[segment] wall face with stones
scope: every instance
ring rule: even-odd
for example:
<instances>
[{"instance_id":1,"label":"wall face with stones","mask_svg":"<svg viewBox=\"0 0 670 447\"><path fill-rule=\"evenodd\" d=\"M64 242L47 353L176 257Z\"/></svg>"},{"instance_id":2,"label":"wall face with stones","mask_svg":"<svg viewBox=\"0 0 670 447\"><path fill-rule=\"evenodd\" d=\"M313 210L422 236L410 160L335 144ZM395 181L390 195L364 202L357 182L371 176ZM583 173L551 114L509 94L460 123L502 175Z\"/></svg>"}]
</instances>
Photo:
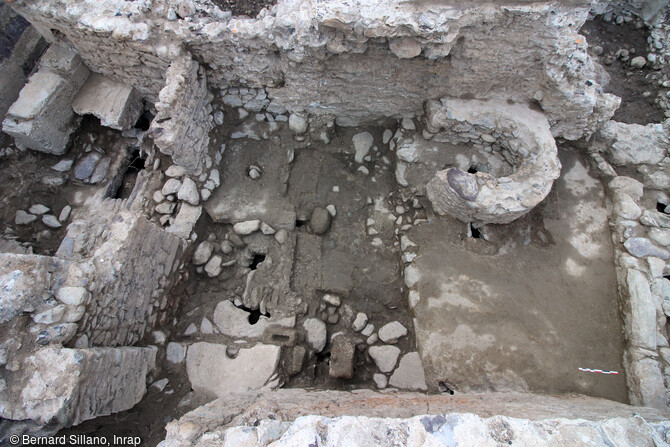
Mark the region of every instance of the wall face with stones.
<instances>
[{"instance_id":1,"label":"wall face with stones","mask_svg":"<svg viewBox=\"0 0 670 447\"><path fill-rule=\"evenodd\" d=\"M670 119L661 124L640 125L609 122L599 132L590 150L592 159L607 182L610 216L609 220L615 249L615 260L627 345L624 361L631 403L664 408L670 403L670 348L666 323L670 312L670 282L667 278L669 271L667 263L670 258L670 219L667 214L670 201L667 192L669 187L670 147ZM618 176L618 172L629 174Z\"/></svg>"},{"instance_id":2,"label":"wall face with stones","mask_svg":"<svg viewBox=\"0 0 670 447\"><path fill-rule=\"evenodd\" d=\"M14 7L48 37L71 44L92 70L133 86L154 103L164 85L165 71L186 45L207 70L207 79L212 87L269 87L270 97L291 111L337 115L339 123L345 125L413 115L428 98L451 97L498 98L523 103L538 102L548 117L554 135L572 139L587 136L611 116L618 100L600 90L606 77L587 55L585 38L576 33L590 10L590 2L521 2L503 6L493 3L436 5L427 10L412 3L378 2L373 6L363 2L319 2L285 0L257 19L231 18L206 1L127 2L108 0L85 5L71 0L26 2L19 0Z\"/></svg>"}]
</instances>

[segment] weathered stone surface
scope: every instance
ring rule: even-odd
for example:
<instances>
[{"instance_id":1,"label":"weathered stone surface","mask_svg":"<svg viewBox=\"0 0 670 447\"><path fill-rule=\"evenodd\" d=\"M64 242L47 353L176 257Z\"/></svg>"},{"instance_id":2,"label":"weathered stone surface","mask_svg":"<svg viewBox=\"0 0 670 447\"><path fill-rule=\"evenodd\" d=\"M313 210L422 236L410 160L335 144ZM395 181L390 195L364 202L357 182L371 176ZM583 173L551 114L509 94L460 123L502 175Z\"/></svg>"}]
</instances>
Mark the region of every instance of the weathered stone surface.
<instances>
[{"instance_id":1,"label":"weathered stone surface","mask_svg":"<svg viewBox=\"0 0 670 447\"><path fill-rule=\"evenodd\" d=\"M384 342L393 344L397 343L398 339L404 336L408 333L407 329L400 323L395 321L382 326L379 330L379 338Z\"/></svg>"},{"instance_id":2,"label":"weathered stone surface","mask_svg":"<svg viewBox=\"0 0 670 447\"><path fill-rule=\"evenodd\" d=\"M162 82L164 72L165 84L160 91L155 106L158 112L150 127L149 133L153 136L156 146L164 153L171 156L175 164L182 167L188 174L199 175L203 172L209 143L209 132L213 126L213 121L210 117L212 99L207 90L207 76L188 52L184 52L169 62L162 62L164 68L169 63L167 70L160 70ZM137 83L128 82L129 85L137 86Z\"/></svg>"},{"instance_id":3,"label":"weathered stone surface","mask_svg":"<svg viewBox=\"0 0 670 447\"><path fill-rule=\"evenodd\" d=\"M261 222L260 220L251 220L237 223L233 226L233 230L236 234L241 235L248 235L255 232L259 230Z\"/></svg>"},{"instance_id":4,"label":"weathered stone surface","mask_svg":"<svg viewBox=\"0 0 670 447\"><path fill-rule=\"evenodd\" d=\"M90 297L90 293L83 287L75 287L65 286L58 289L56 293L56 298L62 303L68 305L74 306L78 306L86 303L87 299Z\"/></svg>"},{"instance_id":5,"label":"weathered stone surface","mask_svg":"<svg viewBox=\"0 0 670 447\"><path fill-rule=\"evenodd\" d=\"M271 318L261 315L256 323L252 325L249 321L249 312L236 307L232 302L225 300L218 303L215 309L213 319L214 323L223 334L232 337L237 337L251 339L256 339L261 338L269 327L276 326L287 328L291 328L295 326L295 316L282 318L271 317Z\"/></svg>"},{"instance_id":6,"label":"weathered stone surface","mask_svg":"<svg viewBox=\"0 0 670 447\"><path fill-rule=\"evenodd\" d=\"M214 244L208 241L204 241L199 244L194 253L193 258L193 265L202 265L206 263L210 258L214 249Z\"/></svg>"},{"instance_id":7,"label":"weathered stone surface","mask_svg":"<svg viewBox=\"0 0 670 447\"><path fill-rule=\"evenodd\" d=\"M186 203L182 203L179 211L176 216L175 221L167 230L169 232L183 239L187 239L191 234L193 227L199 218L202 212L202 207L200 206L195 207Z\"/></svg>"},{"instance_id":8,"label":"weathered stone surface","mask_svg":"<svg viewBox=\"0 0 670 447\"><path fill-rule=\"evenodd\" d=\"M301 445L321 439L323 445L367 446L372 445L455 445L495 445L504 444L568 446L579 445L654 445L659 432L666 432L669 426L665 413L652 408L634 407L607 400L581 396L552 396L512 393L463 394L456 399L451 396L360 390L354 393L342 391L307 391L299 389L282 389L270 392L231 393L207 405L201 407L168 424L165 447L190 445L204 447L215 439L228 441L227 427L233 432L244 430L256 446ZM253 427L247 421L259 421Z\"/></svg>"},{"instance_id":9,"label":"weathered stone surface","mask_svg":"<svg viewBox=\"0 0 670 447\"><path fill-rule=\"evenodd\" d=\"M320 207L316 207L313 211L309 223L310 227L314 233L318 235L325 234L330 228L332 218L330 214L327 209Z\"/></svg>"},{"instance_id":10,"label":"weathered stone surface","mask_svg":"<svg viewBox=\"0 0 670 447\"><path fill-rule=\"evenodd\" d=\"M477 182L474 177L464 172L457 168L452 168L447 171L447 180L449 184L456 192L459 196L468 201L476 201L479 192L479 188Z\"/></svg>"},{"instance_id":11,"label":"weathered stone surface","mask_svg":"<svg viewBox=\"0 0 670 447\"><path fill-rule=\"evenodd\" d=\"M200 200L200 197L196 183L188 177L185 177L181 185L177 194L177 199L185 201L194 206L197 206Z\"/></svg>"},{"instance_id":12,"label":"weathered stone surface","mask_svg":"<svg viewBox=\"0 0 670 447\"><path fill-rule=\"evenodd\" d=\"M324 322L315 318L309 318L304 321L303 326L306 332L307 341L316 352L321 352L324 348L327 342L327 329Z\"/></svg>"},{"instance_id":13,"label":"weathered stone surface","mask_svg":"<svg viewBox=\"0 0 670 447\"><path fill-rule=\"evenodd\" d=\"M146 373L154 367L156 348L121 347L114 348L67 349L63 348L44 348L25 360L24 367L29 380L18 399L15 395L9 399L3 394L7 391L0 392L2 417L13 419L32 419L44 423L54 421L62 426L76 425L85 420L122 411L131 408L142 398L146 390Z\"/></svg>"},{"instance_id":14,"label":"weathered stone surface","mask_svg":"<svg viewBox=\"0 0 670 447\"><path fill-rule=\"evenodd\" d=\"M116 82L98 73L93 73L79 91L72 102L72 109L79 115L91 114L99 118L102 125L119 130L130 129L138 119L142 111L141 96L130 86Z\"/></svg>"},{"instance_id":15,"label":"weathered stone surface","mask_svg":"<svg viewBox=\"0 0 670 447\"><path fill-rule=\"evenodd\" d=\"M381 372L386 373L393 371L397 363L398 358L400 354L400 349L394 346L387 346L373 346L369 348L368 352Z\"/></svg>"},{"instance_id":16,"label":"weathered stone surface","mask_svg":"<svg viewBox=\"0 0 670 447\"><path fill-rule=\"evenodd\" d=\"M330 377L337 378L349 379L353 378L355 346L351 340L343 335L337 335L332 341L332 346L330 360L329 373Z\"/></svg>"},{"instance_id":17,"label":"weathered stone surface","mask_svg":"<svg viewBox=\"0 0 670 447\"><path fill-rule=\"evenodd\" d=\"M365 328L368 321L368 317L365 313L361 312L358 312L352 324L352 328L357 332L361 331Z\"/></svg>"},{"instance_id":18,"label":"weathered stone surface","mask_svg":"<svg viewBox=\"0 0 670 447\"><path fill-rule=\"evenodd\" d=\"M421 54L422 49L418 42L413 38L409 38L405 37L391 40L389 44L390 50L398 57L402 59L408 59L413 58Z\"/></svg>"},{"instance_id":19,"label":"weathered stone surface","mask_svg":"<svg viewBox=\"0 0 670 447\"><path fill-rule=\"evenodd\" d=\"M418 352L411 352L404 355L401 359L397 369L390 378L388 385L402 389L417 390L427 390L427 388L424 371L419 354Z\"/></svg>"},{"instance_id":20,"label":"weathered stone surface","mask_svg":"<svg viewBox=\"0 0 670 447\"><path fill-rule=\"evenodd\" d=\"M609 121L599 130L599 137L609 145L603 150L608 150L604 154L613 164L621 166L625 165L652 164L660 162L670 148L670 141L668 137L668 122L661 124L649 124L645 126L637 124L631 124Z\"/></svg>"},{"instance_id":21,"label":"weathered stone surface","mask_svg":"<svg viewBox=\"0 0 670 447\"><path fill-rule=\"evenodd\" d=\"M629 269L627 275L626 279L630 301L630 333L629 340L632 346L639 347L651 350L655 350L657 345L656 340L656 308L652 299L649 283L643 273L637 270Z\"/></svg>"},{"instance_id":22,"label":"weathered stone surface","mask_svg":"<svg viewBox=\"0 0 670 447\"><path fill-rule=\"evenodd\" d=\"M363 132L353 136L352 139L355 151L355 159L356 163L362 163L364 158L372 147L374 140L373 136L368 132Z\"/></svg>"},{"instance_id":23,"label":"weathered stone surface","mask_svg":"<svg viewBox=\"0 0 670 447\"><path fill-rule=\"evenodd\" d=\"M28 213L22 210L17 210L15 215L15 219L14 221L16 225L27 225L37 220L37 216Z\"/></svg>"},{"instance_id":24,"label":"weathered stone surface","mask_svg":"<svg viewBox=\"0 0 670 447\"><path fill-rule=\"evenodd\" d=\"M650 256L657 257L665 260L670 258L670 251L657 247L646 238L638 237L634 237L627 240L624 244L624 246L629 253L636 257L643 258Z\"/></svg>"},{"instance_id":25,"label":"weathered stone surface","mask_svg":"<svg viewBox=\"0 0 670 447\"><path fill-rule=\"evenodd\" d=\"M185 359L187 348L183 344L174 342L167 343L166 352L166 358L168 362L176 364L181 363Z\"/></svg>"},{"instance_id":26,"label":"weathered stone surface","mask_svg":"<svg viewBox=\"0 0 670 447\"><path fill-rule=\"evenodd\" d=\"M240 392L262 388L270 379L274 373L279 361L281 347L259 344L250 349L242 348L234 359L228 357L226 353L226 345L199 342L189 346L186 359L188 376L194 390L200 392L221 397L233 391Z\"/></svg>"},{"instance_id":27,"label":"weathered stone surface","mask_svg":"<svg viewBox=\"0 0 670 447\"><path fill-rule=\"evenodd\" d=\"M222 269L222 257L218 255L213 255L209 260L205 266L204 270L209 277L217 277L221 273Z\"/></svg>"}]
</instances>

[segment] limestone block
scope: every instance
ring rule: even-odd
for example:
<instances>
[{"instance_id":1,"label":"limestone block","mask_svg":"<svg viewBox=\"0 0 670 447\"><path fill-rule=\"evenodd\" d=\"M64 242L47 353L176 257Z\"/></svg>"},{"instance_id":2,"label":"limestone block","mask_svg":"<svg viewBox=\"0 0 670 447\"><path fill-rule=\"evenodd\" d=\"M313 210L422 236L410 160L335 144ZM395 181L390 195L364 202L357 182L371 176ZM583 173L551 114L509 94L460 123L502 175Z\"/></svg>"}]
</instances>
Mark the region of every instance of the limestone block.
<instances>
[{"instance_id":1,"label":"limestone block","mask_svg":"<svg viewBox=\"0 0 670 447\"><path fill-rule=\"evenodd\" d=\"M241 349L235 358L229 358L226 353L227 345L198 342L188 348L186 361L188 376L194 390L200 392L220 397L232 392L242 392L261 388L270 380L279 362L281 347L260 344L248 349Z\"/></svg>"},{"instance_id":2,"label":"limestone block","mask_svg":"<svg viewBox=\"0 0 670 447\"><path fill-rule=\"evenodd\" d=\"M117 82L97 73L92 73L71 104L74 112L80 115L90 114L100 118L101 125L120 130L129 129L135 124L142 111L142 104L140 95L130 86Z\"/></svg>"},{"instance_id":3,"label":"limestone block","mask_svg":"<svg viewBox=\"0 0 670 447\"><path fill-rule=\"evenodd\" d=\"M133 347L74 349L48 347L40 350L24 361L23 370L28 380L19 397L4 389L0 394L2 417L13 419L31 419L41 423L54 422L61 427L76 425L85 420L126 410L134 406L142 398L146 391L146 375L154 366L157 349L153 347L139 348Z\"/></svg>"},{"instance_id":4,"label":"limestone block","mask_svg":"<svg viewBox=\"0 0 670 447\"><path fill-rule=\"evenodd\" d=\"M3 131L13 136L17 145L46 153L61 154L65 151L70 135L74 130L76 122L74 113L70 105L77 92L87 79L89 72L79 57L71 50L54 44L43 56L40 66L40 70L31 76L26 86L22 89L18 99L9 109L3 124Z\"/></svg>"}]
</instances>

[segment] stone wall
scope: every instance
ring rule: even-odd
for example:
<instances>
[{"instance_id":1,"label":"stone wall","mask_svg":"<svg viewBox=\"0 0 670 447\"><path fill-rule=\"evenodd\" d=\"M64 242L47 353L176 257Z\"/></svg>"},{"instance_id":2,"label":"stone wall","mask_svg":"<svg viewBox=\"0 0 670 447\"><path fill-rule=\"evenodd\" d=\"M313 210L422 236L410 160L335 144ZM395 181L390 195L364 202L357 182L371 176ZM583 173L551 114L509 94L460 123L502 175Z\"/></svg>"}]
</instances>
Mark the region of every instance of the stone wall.
<instances>
[{"instance_id":1,"label":"stone wall","mask_svg":"<svg viewBox=\"0 0 670 447\"><path fill-rule=\"evenodd\" d=\"M132 345L144 337L145 333L165 318L165 312L172 289L181 277L178 271L182 261L185 245L181 238L150 222L136 210L129 210L126 201L107 199L95 205L89 205L89 212L73 221L68 228L68 232L56 255L66 259L80 259L81 268L87 272L86 276L78 286L84 287L92 296L81 319L76 343L78 347Z\"/></svg>"},{"instance_id":2,"label":"stone wall","mask_svg":"<svg viewBox=\"0 0 670 447\"><path fill-rule=\"evenodd\" d=\"M142 348L124 347L119 348L66 349L62 348L44 348L26 359L23 364L25 377L27 382L20 392L3 401L3 407L10 410L11 419L32 419L43 423L70 426L98 416L107 415L131 408L143 397L146 391L146 375L154 366L157 349L153 347ZM8 417L6 412L2 417Z\"/></svg>"},{"instance_id":3,"label":"stone wall","mask_svg":"<svg viewBox=\"0 0 670 447\"><path fill-rule=\"evenodd\" d=\"M160 447L204 446L214 444L226 447L241 446L274 446L315 444L329 446L401 445L405 446L500 445L564 446L583 445L653 445L656 438L666 440L670 429L665 413L653 409L633 407L606 400L582 396L556 397L514 393L489 393L482 395L449 396L363 390L353 392L283 389L270 393L261 391L230 394L199 408L168 424L166 438Z\"/></svg>"},{"instance_id":4,"label":"stone wall","mask_svg":"<svg viewBox=\"0 0 670 447\"><path fill-rule=\"evenodd\" d=\"M670 347L668 340L667 318L670 314L670 283L668 279L670 254L670 200L669 196L670 140L668 136L670 120L662 124L638 125L609 122L601 129L591 149L591 156L607 183L609 218L615 250L615 262L627 344L624 361L631 403L664 408L670 403Z\"/></svg>"},{"instance_id":5,"label":"stone wall","mask_svg":"<svg viewBox=\"0 0 670 447\"><path fill-rule=\"evenodd\" d=\"M231 18L209 2L166 0L160 2L107 0L84 5L71 0L26 2L19 0L12 5L49 39L70 43L92 70L137 88L151 102L157 101L169 63L180 55L180 46L187 46L206 69L208 82L213 87L268 87L270 98L291 111L337 115L339 124L348 125L414 115L427 99L450 97L496 98L524 103L538 102L547 115L554 135L574 139L589 135L613 114L618 101L601 91L606 77L586 53L587 42L577 31L588 15L591 2L515 2L502 6L497 3L420 5L387 1L369 5L364 2L320 2L280 0L277 6L255 19ZM528 40L518 36L534 36Z\"/></svg>"},{"instance_id":6,"label":"stone wall","mask_svg":"<svg viewBox=\"0 0 670 447\"><path fill-rule=\"evenodd\" d=\"M426 102L426 131L422 136L432 140L454 144L467 144L476 149L495 154L512 168L512 173L503 177L484 172L465 172L457 167L438 171L426 186L427 195L438 214L449 214L465 222L480 225L491 223L506 224L529 212L548 195L555 179L559 177L561 165L557 155L557 149L546 119L543 115L524 106L488 101L443 100ZM408 153L399 148L397 154L400 160ZM399 162L395 172L403 165ZM411 161L422 163L421 159Z\"/></svg>"},{"instance_id":7,"label":"stone wall","mask_svg":"<svg viewBox=\"0 0 670 447\"><path fill-rule=\"evenodd\" d=\"M205 169L205 158L208 154L209 144L209 133L213 126L212 109L210 104L214 96L207 89L207 80L204 71L197 62L193 61L189 53L184 53L171 64L166 73L166 84L159 94L159 101L155 106L158 112L152 124L150 132L154 139L156 146L164 153L170 155L175 163L185 169L187 173L198 176L202 174Z\"/></svg>"}]
</instances>

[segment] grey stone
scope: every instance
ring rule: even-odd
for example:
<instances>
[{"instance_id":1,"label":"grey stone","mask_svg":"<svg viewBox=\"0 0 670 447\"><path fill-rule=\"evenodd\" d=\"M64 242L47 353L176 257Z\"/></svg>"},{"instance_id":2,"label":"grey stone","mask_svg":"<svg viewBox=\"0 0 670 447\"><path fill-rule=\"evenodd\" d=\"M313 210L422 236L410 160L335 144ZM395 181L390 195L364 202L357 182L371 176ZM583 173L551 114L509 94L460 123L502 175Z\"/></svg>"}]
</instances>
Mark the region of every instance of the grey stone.
<instances>
[{"instance_id":1,"label":"grey stone","mask_svg":"<svg viewBox=\"0 0 670 447\"><path fill-rule=\"evenodd\" d=\"M249 312L236 307L233 303L228 300L223 300L218 303L215 309L213 317L214 323L221 333L230 337L249 339L258 339L262 337L267 329L272 326L276 326L284 328L291 328L295 326L295 316L280 318L274 317L270 318L262 314L254 325L249 322Z\"/></svg>"},{"instance_id":2,"label":"grey stone","mask_svg":"<svg viewBox=\"0 0 670 447\"><path fill-rule=\"evenodd\" d=\"M375 373L373 376L373 380L378 389L382 389L386 388L388 384L388 380L387 376L383 374Z\"/></svg>"},{"instance_id":3,"label":"grey stone","mask_svg":"<svg viewBox=\"0 0 670 447\"><path fill-rule=\"evenodd\" d=\"M393 371L396 365L399 356L401 352L400 349L395 346L384 345L386 346L373 346L369 348L368 352L381 372L386 373Z\"/></svg>"},{"instance_id":4,"label":"grey stone","mask_svg":"<svg viewBox=\"0 0 670 447\"><path fill-rule=\"evenodd\" d=\"M74 177L79 180L85 180L89 178L94 173L95 167L98 162L102 157L99 153L95 152L90 152L81 159L75 166L74 173Z\"/></svg>"},{"instance_id":5,"label":"grey stone","mask_svg":"<svg viewBox=\"0 0 670 447\"><path fill-rule=\"evenodd\" d=\"M172 202L162 202L155 207L155 211L158 213L163 214L171 214L173 213L176 206L176 203Z\"/></svg>"},{"instance_id":6,"label":"grey stone","mask_svg":"<svg viewBox=\"0 0 670 447\"><path fill-rule=\"evenodd\" d=\"M332 294L325 294L322 298L324 302L328 304L333 306L338 307L341 305L341 299L339 296Z\"/></svg>"},{"instance_id":7,"label":"grey stone","mask_svg":"<svg viewBox=\"0 0 670 447\"><path fill-rule=\"evenodd\" d=\"M237 223L233 226L233 231L238 235L248 235L255 232L259 230L261 222L260 220L251 220Z\"/></svg>"},{"instance_id":8,"label":"grey stone","mask_svg":"<svg viewBox=\"0 0 670 447\"><path fill-rule=\"evenodd\" d=\"M51 169L58 172L64 172L69 171L72 167L74 160L69 159L71 160L63 160L59 161L56 165L52 166Z\"/></svg>"},{"instance_id":9,"label":"grey stone","mask_svg":"<svg viewBox=\"0 0 670 447\"><path fill-rule=\"evenodd\" d=\"M56 229L62 227L62 225L54 215L46 214L48 215L43 215L42 220L43 223L50 228L52 228Z\"/></svg>"},{"instance_id":10,"label":"grey stone","mask_svg":"<svg viewBox=\"0 0 670 447\"><path fill-rule=\"evenodd\" d=\"M657 346L656 339L656 308L652 299L649 283L643 273L637 270L628 269L626 279L630 300L630 343L635 346L651 350L655 350Z\"/></svg>"},{"instance_id":11,"label":"grey stone","mask_svg":"<svg viewBox=\"0 0 670 447\"><path fill-rule=\"evenodd\" d=\"M199 244L194 253L193 258L193 265L202 265L206 263L210 258L214 249L214 244L208 241L204 241Z\"/></svg>"},{"instance_id":12,"label":"grey stone","mask_svg":"<svg viewBox=\"0 0 670 447\"><path fill-rule=\"evenodd\" d=\"M288 239L288 231L284 229L281 229L274 234L275 238L280 244L284 244Z\"/></svg>"},{"instance_id":13,"label":"grey stone","mask_svg":"<svg viewBox=\"0 0 670 447\"><path fill-rule=\"evenodd\" d=\"M222 258L218 255L213 255L207 263L204 268L204 270L209 277L217 277L221 273L222 269L221 265L222 263Z\"/></svg>"},{"instance_id":14,"label":"grey stone","mask_svg":"<svg viewBox=\"0 0 670 447\"><path fill-rule=\"evenodd\" d=\"M211 334L215 332L214 327L212 323L208 318L204 317L203 318L201 322L200 329L200 331L204 334Z\"/></svg>"},{"instance_id":15,"label":"grey stone","mask_svg":"<svg viewBox=\"0 0 670 447\"><path fill-rule=\"evenodd\" d=\"M169 178L163 186L161 191L164 196L168 196L168 195L177 193L179 190L181 186L181 182L175 178Z\"/></svg>"},{"instance_id":16,"label":"grey stone","mask_svg":"<svg viewBox=\"0 0 670 447\"><path fill-rule=\"evenodd\" d=\"M37 220L37 216L28 213L22 210L17 210L15 215L15 219L14 221L16 225L27 225Z\"/></svg>"},{"instance_id":17,"label":"grey stone","mask_svg":"<svg viewBox=\"0 0 670 447\"><path fill-rule=\"evenodd\" d=\"M93 173L89 179L89 183L96 184L102 182L105 178L111 164L111 158L107 157L103 157L96 165L95 169Z\"/></svg>"},{"instance_id":18,"label":"grey stone","mask_svg":"<svg viewBox=\"0 0 670 447\"><path fill-rule=\"evenodd\" d=\"M50 208L46 207L45 205L39 204L35 204L29 208L28 212L32 214L38 215L42 215L50 211Z\"/></svg>"},{"instance_id":19,"label":"grey stone","mask_svg":"<svg viewBox=\"0 0 670 447\"><path fill-rule=\"evenodd\" d=\"M298 374L302 370L303 362L305 357L306 351L303 346L297 345L292 348L291 356L287 366L287 373L292 376Z\"/></svg>"},{"instance_id":20,"label":"grey stone","mask_svg":"<svg viewBox=\"0 0 670 447\"><path fill-rule=\"evenodd\" d=\"M421 363L420 357L418 352L411 352L403 356L397 369L390 378L389 383L391 386L402 389L427 391L427 388L424 370Z\"/></svg>"},{"instance_id":21,"label":"grey stone","mask_svg":"<svg viewBox=\"0 0 670 447\"><path fill-rule=\"evenodd\" d=\"M670 229L650 228L647 233L647 236L653 241L662 246L666 247L670 246Z\"/></svg>"},{"instance_id":22,"label":"grey stone","mask_svg":"<svg viewBox=\"0 0 670 447\"><path fill-rule=\"evenodd\" d=\"M228 254L232 253L233 249L233 248L229 241L228 240L224 240L221 244L220 246L221 250L224 254Z\"/></svg>"},{"instance_id":23,"label":"grey stone","mask_svg":"<svg viewBox=\"0 0 670 447\"><path fill-rule=\"evenodd\" d=\"M354 343L348 338L343 335L339 335L332 340L332 344L330 360L329 373L330 377L336 378L351 379L353 376L353 368L355 349Z\"/></svg>"},{"instance_id":24,"label":"grey stone","mask_svg":"<svg viewBox=\"0 0 670 447\"><path fill-rule=\"evenodd\" d=\"M400 38L396 38L391 40L389 44L390 50L399 58L406 59L413 58L421 54L422 49L420 45L416 39L409 37L402 37Z\"/></svg>"},{"instance_id":25,"label":"grey stone","mask_svg":"<svg viewBox=\"0 0 670 447\"><path fill-rule=\"evenodd\" d=\"M302 115L296 114L291 114L288 120L289 128L293 133L298 134L302 134L306 132L308 127L308 123L306 118Z\"/></svg>"},{"instance_id":26,"label":"grey stone","mask_svg":"<svg viewBox=\"0 0 670 447\"><path fill-rule=\"evenodd\" d=\"M197 328L195 324L194 323L190 323L184 332L184 336L190 336L195 334L196 332L197 334Z\"/></svg>"},{"instance_id":27,"label":"grey stone","mask_svg":"<svg viewBox=\"0 0 670 447\"><path fill-rule=\"evenodd\" d=\"M393 344L397 343L398 339L408 334L407 330L400 322L394 321L383 326L379 329L378 334L380 339L384 342Z\"/></svg>"},{"instance_id":28,"label":"grey stone","mask_svg":"<svg viewBox=\"0 0 670 447\"><path fill-rule=\"evenodd\" d=\"M354 146L355 152L355 159L356 163L362 163L365 157L368 153L374 143L374 139L372 135L368 132L364 132L356 134L352 137L352 141Z\"/></svg>"},{"instance_id":29,"label":"grey stone","mask_svg":"<svg viewBox=\"0 0 670 447\"><path fill-rule=\"evenodd\" d=\"M166 170L165 174L167 177L174 178L180 178L184 176L185 174L185 170L183 167L176 165L172 165Z\"/></svg>"},{"instance_id":30,"label":"grey stone","mask_svg":"<svg viewBox=\"0 0 670 447\"><path fill-rule=\"evenodd\" d=\"M644 258L648 256L657 257L666 260L670 258L670 251L657 247L646 238L638 237L634 237L627 240L623 245L630 254L639 258Z\"/></svg>"},{"instance_id":31,"label":"grey stone","mask_svg":"<svg viewBox=\"0 0 670 447\"><path fill-rule=\"evenodd\" d=\"M646 59L642 56L637 56L630 61L630 65L635 68L642 68L644 67L646 63Z\"/></svg>"},{"instance_id":32,"label":"grey stone","mask_svg":"<svg viewBox=\"0 0 670 447\"><path fill-rule=\"evenodd\" d=\"M58 220L61 222L67 222L70 216L72 210L71 206L67 205L61 210L61 212L59 215Z\"/></svg>"},{"instance_id":33,"label":"grey stone","mask_svg":"<svg viewBox=\"0 0 670 447\"><path fill-rule=\"evenodd\" d=\"M453 168L449 169L447 173L447 179L451 187L464 199L468 201L474 201L477 199L479 192L479 188L475 177L469 174L464 172L454 166Z\"/></svg>"},{"instance_id":34,"label":"grey stone","mask_svg":"<svg viewBox=\"0 0 670 447\"><path fill-rule=\"evenodd\" d=\"M90 295L86 288L77 286L76 287L68 286L62 286L56 293L56 297L61 303L72 306L77 306L85 304Z\"/></svg>"},{"instance_id":35,"label":"grey stone","mask_svg":"<svg viewBox=\"0 0 670 447\"><path fill-rule=\"evenodd\" d=\"M317 353L323 350L327 342L327 329L324 322L315 318L309 318L304 321L303 326L306 332L306 337L307 341Z\"/></svg>"},{"instance_id":36,"label":"grey stone","mask_svg":"<svg viewBox=\"0 0 670 447\"><path fill-rule=\"evenodd\" d=\"M352 326L355 331L358 332L362 331L366 326L368 322L368 318L366 314L361 312L359 312L356 316Z\"/></svg>"},{"instance_id":37,"label":"grey stone","mask_svg":"<svg viewBox=\"0 0 670 447\"><path fill-rule=\"evenodd\" d=\"M189 177L185 177L177 194L177 199L185 201L194 206L198 205L200 197L196 183L191 179Z\"/></svg>"},{"instance_id":38,"label":"grey stone","mask_svg":"<svg viewBox=\"0 0 670 447\"><path fill-rule=\"evenodd\" d=\"M64 314L66 310L66 306L62 304L57 305L45 310L38 313L32 314L31 317L35 323L44 324L51 324L60 322L63 318Z\"/></svg>"},{"instance_id":39,"label":"grey stone","mask_svg":"<svg viewBox=\"0 0 670 447\"><path fill-rule=\"evenodd\" d=\"M183 362L186 355L186 348L183 344L174 342L168 342L166 349L166 357L167 361L174 364L178 364Z\"/></svg>"},{"instance_id":40,"label":"grey stone","mask_svg":"<svg viewBox=\"0 0 670 447\"><path fill-rule=\"evenodd\" d=\"M316 207L313 211L309 223L310 227L314 233L318 235L325 234L330 228L331 221L332 217L328 210L324 208L320 207Z\"/></svg>"}]
</instances>

